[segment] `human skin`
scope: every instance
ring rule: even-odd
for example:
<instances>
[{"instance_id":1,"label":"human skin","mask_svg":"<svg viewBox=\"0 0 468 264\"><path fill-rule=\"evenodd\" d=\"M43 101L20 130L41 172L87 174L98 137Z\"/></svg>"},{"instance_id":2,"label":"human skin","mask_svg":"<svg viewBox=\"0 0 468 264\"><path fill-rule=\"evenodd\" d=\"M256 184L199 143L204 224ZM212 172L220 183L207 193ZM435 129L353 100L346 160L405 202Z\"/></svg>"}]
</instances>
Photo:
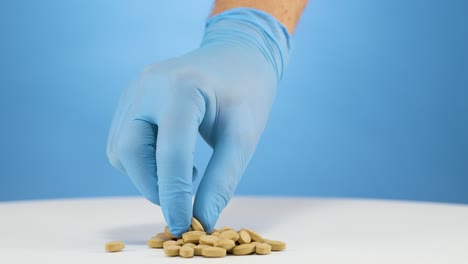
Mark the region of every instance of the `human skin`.
<instances>
[{"instance_id":1,"label":"human skin","mask_svg":"<svg viewBox=\"0 0 468 264\"><path fill-rule=\"evenodd\" d=\"M293 34L300 17L308 2L308 0L234 0L216 0L214 7L210 15L213 16L227 10L235 8L243 7L247 7L256 9L261 10L273 16L283 24L288 30L291 35Z\"/></svg>"}]
</instances>

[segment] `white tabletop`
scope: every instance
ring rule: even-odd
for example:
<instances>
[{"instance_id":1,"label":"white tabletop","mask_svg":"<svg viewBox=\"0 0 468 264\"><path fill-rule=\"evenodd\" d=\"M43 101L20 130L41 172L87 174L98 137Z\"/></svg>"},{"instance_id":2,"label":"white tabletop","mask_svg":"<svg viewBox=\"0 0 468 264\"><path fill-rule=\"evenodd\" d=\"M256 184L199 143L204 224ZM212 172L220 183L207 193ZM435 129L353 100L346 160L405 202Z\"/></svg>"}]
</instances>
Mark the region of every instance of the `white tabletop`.
<instances>
[{"instance_id":1,"label":"white tabletop","mask_svg":"<svg viewBox=\"0 0 468 264\"><path fill-rule=\"evenodd\" d=\"M468 263L468 206L444 204L371 200L330 199L259 198L235 197L223 213L216 227L227 225L237 228L250 227L267 238L287 241L287 250L269 255L229 256L222 259L209 259L198 257L187 259L165 257L161 249L151 249L146 246L146 240L162 230L165 224L160 209L141 198L75 199L0 203L0 263L189 263L288 263L380 263L451 263ZM125 250L117 253L105 253L104 243L119 239L127 244Z\"/></svg>"}]
</instances>

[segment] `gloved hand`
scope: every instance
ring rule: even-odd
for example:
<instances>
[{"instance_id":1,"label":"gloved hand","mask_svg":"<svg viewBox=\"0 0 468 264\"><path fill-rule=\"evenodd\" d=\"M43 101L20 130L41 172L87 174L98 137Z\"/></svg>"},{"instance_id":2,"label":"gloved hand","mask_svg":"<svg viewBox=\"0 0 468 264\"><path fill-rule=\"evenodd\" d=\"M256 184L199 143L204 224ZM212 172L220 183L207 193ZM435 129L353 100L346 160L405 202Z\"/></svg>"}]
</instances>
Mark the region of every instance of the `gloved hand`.
<instances>
[{"instance_id":1,"label":"gloved hand","mask_svg":"<svg viewBox=\"0 0 468 264\"><path fill-rule=\"evenodd\" d=\"M161 207L166 221L172 234L179 236L189 228L192 215L200 220L206 230L212 230L221 212L230 200L243 173L253 154L266 123L275 95L277 83L281 76L289 54L289 33L275 18L263 12L247 8L238 8L226 11L208 19L201 47L183 56L167 60L147 67L122 95L111 128L108 143L107 154L111 164L127 174L144 197ZM213 149L213 153L196 194L192 212L192 195L193 155L198 131Z\"/></svg>"}]
</instances>

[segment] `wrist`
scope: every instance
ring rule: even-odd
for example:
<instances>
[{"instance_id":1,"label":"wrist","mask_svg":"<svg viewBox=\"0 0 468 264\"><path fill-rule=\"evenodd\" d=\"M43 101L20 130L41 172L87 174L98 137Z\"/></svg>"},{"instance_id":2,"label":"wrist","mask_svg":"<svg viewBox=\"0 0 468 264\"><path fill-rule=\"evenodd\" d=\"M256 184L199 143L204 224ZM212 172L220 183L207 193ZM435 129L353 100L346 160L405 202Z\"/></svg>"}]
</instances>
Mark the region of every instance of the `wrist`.
<instances>
[{"instance_id":1,"label":"wrist","mask_svg":"<svg viewBox=\"0 0 468 264\"><path fill-rule=\"evenodd\" d=\"M240 45L252 47L260 52L266 60L273 68L276 74L277 80L281 79L283 73L289 58L290 46L290 36L288 30L276 18L269 14L262 11L250 8L234 8L218 14L208 19L205 29L205 33L200 47L205 47L213 45Z\"/></svg>"},{"instance_id":2,"label":"wrist","mask_svg":"<svg viewBox=\"0 0 468 264\"><path fill-rule=\"evenodd\" d=\"M291 35L292 35L300 17L303 11L307 4L308 0L216 0L212 11L211 16L213 16L224 11L235 8L246 7L261 10L271 15L281 22L288 30Z\"/></svg>"}]
</instances>

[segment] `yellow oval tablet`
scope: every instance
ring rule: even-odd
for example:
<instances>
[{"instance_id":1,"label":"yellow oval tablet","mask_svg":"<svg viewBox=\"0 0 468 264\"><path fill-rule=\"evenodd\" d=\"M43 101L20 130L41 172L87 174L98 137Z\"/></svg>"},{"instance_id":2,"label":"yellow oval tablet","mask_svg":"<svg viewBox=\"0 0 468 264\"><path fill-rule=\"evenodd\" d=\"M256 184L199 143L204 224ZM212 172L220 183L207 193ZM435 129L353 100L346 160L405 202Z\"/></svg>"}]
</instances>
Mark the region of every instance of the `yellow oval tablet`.
<instances>
[{"instance_id":1,"label":"yellow oval tablet","mask_svg":"<svg viewBox=\"0 0 468 264\"><path fill-rule=\"evenodd\" d=\"M235 243L239 238L239 234L234 230L226 230L228 231L221 232L219 236L219 238L224 238L233 240Z\"/></svg>"},{"instance_id":2,"label":"yellow oval tablet","mask_svg":"<svg viewBox=\"0 0 468 264\"><path fill-rule=\"evenodd\" d=\"M218 231L221 233L228 230L233 230L235 229L229 226L224 226Z\"/></svg>"},{"instance_id":3,"label":"yellow oval tablet","mask_svg":"<svg viewBox=\"0 0 468 264\"><path fill-rule=\"evenodd\" d=\"M286 249L286 243L281 241L275 240L265 240L265 243L270 245L272 251L280 251Z\"/></svg>"},{"instance_id":4,"label":"yellow oval tablet","mask_svg":"<svg viewBox=\"0 0 468 264\"><path fill-rule=\"evenodd\" d=\"M177 245L172 245L164 248L164 253L168 256L173 257L178 256L180 251L181 247Z\"/></svg>"},{"instance_id":5,"label":"yellow oval tablet","mask_svg":"<svg viewBox=\"0 0 468 264\"><path fill-rule=\"evenodd\" d=\"M251 244L243 244L237 246L232 249L232 254L235 255L247 255L255 252L255 250L256 246Z\"/></svg>"},{"instance_id":6,"label":"yellow oval tablet","mask_svg":"<svg viewBox=\"0 0 468 264\"><path fill-rule=\"evenodd\" d=\"M185 246L192 247L192 248L196 246L196 244L192 243L186 243L182 245Z\"/></svg>"},{"instance_id":7,"label":"yellow oval tablet","mask_svg":"<svg viewBox=\"0 0 468 264\"><path fill-rule=\"evenodd\" d=\"M183 241L185 243L194 243L198 244L201 236L205 235L207 234L203 231L190 231L188 232L187 232L182 235Z\"/></svg>"},{"instance_id":8,"label":"yellow oval tablet","mask_svg":"<svg viewBox=\"0 0 468 264\"><path fill-rule=\"evenodd\" d=\"M262 255L266 255L271 253L271 248L272 248L269 244L263 243L256 245L255 250L256 254Z\"/></svg>"},{"instance_id":9,"label":"yellow oval tablet","mask_svg":"<svg viewBox=\"0 0 468 264\"><path fill-rule=\"evenodd\" d=\"M247 244L251 242L251 238L249 234L248 234L246 230L242 230L242 228L239 232L239 238L238 240L239 244Z\"/></svg>"},{"instance_id":10,"label":"yellow oval tablet","mask_svg":"<svg viewBox=\"0 0 468 264\"><path fill-rule=\"evenodd\" d=\"M157 238L169 240L170 238L166 236L167 235L163 232L161 233L159 233L152 237L153 238Z\"/></svg>"},{"instance_id":11,"label":"yellow oval tablet","mask_svg":"<svg viewBox=\"0 0 468 264\"><path fill-rule=\"evenodd\" d=\"M185 246L185 245L181 247L179 251L179 255L184 258L190 258L194 256L194 248L193 248L189 246Z\"/></svg>"},{"instance_id":12,"label":"yellow oval tablet","mask_svg":"<svg viewBox=\"0 0 468 264\"><path fill-rule=\"evenodd\" d=\"M250 229L245 228L241 229L244 230L248 233L251 238L252 241L256 241L261 243L265 242L265 240L261 235L254 231Z\"/></svg>"},{"instance_id":13,"label":"yellow oval tablet","mask_svg":"<svg viewBox=\"0 0 468 264\"><path fill-rule=\"evenodd\" d=\"M255 241L253 242L252 242L249 244L255 245L255 246L262 243Z\"/></svg>"},{"instance_id":14,"label":"yellow oval tablet","mask_svg":"<svg viewBox=\"0 0 468 264\"><path fill-rule=\"evenodd\" d=\"M105 250L109 252L117 252L125 248L125 244L123 242L119 241L113 241L105 244Z\"/></svg>"},{"instance_id":15,"label":"yellow oval tablet","mask_svg":"<svg viewBox=\"0 0 468 264\"><path fill-rule=\"evenodd\" d=\"M199 244L201 245L196 245L194 248L194 255L199 256L203 255L202 254L202 249L206 247L210 247L207 245L203 245Z\"/></svg>"},{"instance_id":16,"label":"yellow oval tablet","mask_svg":"<svg viewBox=\"0 0 468 264\"><path fill-rule=\"evenodd\" d=\"M172 240L168 240L168 241L163 242L163 248L165 248L169 246L181 246L182 244L177 241Z\"/></svg>"},{"instance_id":17,"label":"yellow oval tablet","mask_svg":"<svg viewBox=\"0 0 468 264\"><path fill-rule=\"evenodd\" d=\"M226 249L217 247L211 247L209 246L202 249L202 256L208 257L211 258L215 258L222 257L226 256Z\"/></svg>"},{"instance_id":18,"label":"yellow oval tablet","mask_svg":"<svg viewBox=\"0 0 468 264\"><path fill-rule=\"evenodd\" d=\"M192 217L192 221L191 226L193 231L204 231L204 229L202 225L196 218Z\"/></svg>"},{"instance_id":19,"label":"yellow oval tablet","mask_svg":"<svg viewBox=\"0 0 468 264\"><path fill-rule=\"evenodd\" d=\"M216 241L220 239L220 238L215 236L209 235L202 235L199 240L199 244L213 246Z\"/></svg>"},{"instance_id":20,"label":"yellow oval tablet","mask_svg":"<svg viewBox=\"0 0 468 264\"><path fill-rule=\"evenodd\" d=\"M169 240L164 239L161 239L160 237L154 237L147 241L147 245L152 248L163 248L163 243Z\"/></svg>"},{"instance_id":21,"label":"yellow oval tablet","mask_svg":"<svg viewBox=\"0 0 468 264\"><path fill-rule=\"evenodd\" d=\"M226 249L226 250L230 250L236 246L235 242L234 241L230 239L223 238L214 242L214 246L216 247L220 247Z\"/></svg>"}]
</instances>

